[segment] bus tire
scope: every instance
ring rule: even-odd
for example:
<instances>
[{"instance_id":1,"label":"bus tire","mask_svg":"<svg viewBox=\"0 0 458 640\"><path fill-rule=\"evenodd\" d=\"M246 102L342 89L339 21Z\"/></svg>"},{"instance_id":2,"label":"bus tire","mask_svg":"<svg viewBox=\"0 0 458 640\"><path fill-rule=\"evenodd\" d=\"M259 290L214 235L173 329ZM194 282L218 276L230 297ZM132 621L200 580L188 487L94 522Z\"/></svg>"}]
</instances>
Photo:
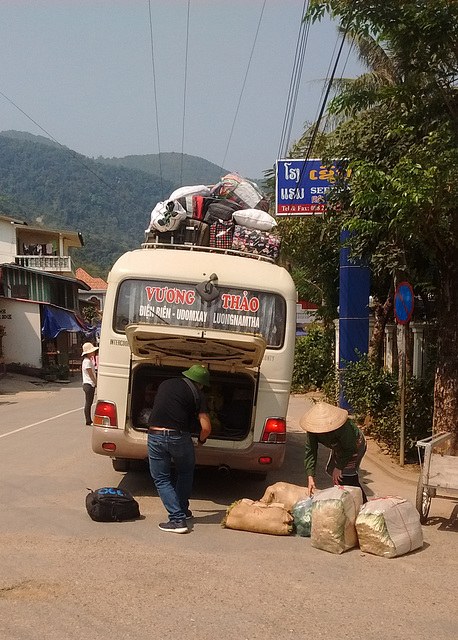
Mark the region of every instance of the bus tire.
<instances>
[{"instance_id":1,"label":"bus tire","mask_svg":"<svg viewBox=\"0 0 458 640\"><path fill-rule=\"evenodd\" d=\"M112 458L112 461L113 469L118 472L125 472L129 471L130 465L130 460L125 458Z\"/></svg>"}]
</instances>

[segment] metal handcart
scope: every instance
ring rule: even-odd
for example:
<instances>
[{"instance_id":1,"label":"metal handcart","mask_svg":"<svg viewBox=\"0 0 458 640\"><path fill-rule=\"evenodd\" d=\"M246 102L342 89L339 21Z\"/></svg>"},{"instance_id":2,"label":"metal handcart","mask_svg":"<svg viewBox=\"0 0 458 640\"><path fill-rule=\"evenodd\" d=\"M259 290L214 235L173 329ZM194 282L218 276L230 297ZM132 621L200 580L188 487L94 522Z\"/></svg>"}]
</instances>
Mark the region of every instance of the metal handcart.
<instances>
[{"instance_id":1,"label":"metal handcart","mask_svg":"<svg viewBox=\"0 0 458 640\"><path fill-rule=\"evenodd\" d=\"M417 445L420 464L420 475L417 487L416 498L416 507L420 515L420 523L425 524L427 520L433 497L458 498L458 456L451 455L452 434L448 432L442 432L421 440L417 441Z\"/></svg>"}]
</instances>

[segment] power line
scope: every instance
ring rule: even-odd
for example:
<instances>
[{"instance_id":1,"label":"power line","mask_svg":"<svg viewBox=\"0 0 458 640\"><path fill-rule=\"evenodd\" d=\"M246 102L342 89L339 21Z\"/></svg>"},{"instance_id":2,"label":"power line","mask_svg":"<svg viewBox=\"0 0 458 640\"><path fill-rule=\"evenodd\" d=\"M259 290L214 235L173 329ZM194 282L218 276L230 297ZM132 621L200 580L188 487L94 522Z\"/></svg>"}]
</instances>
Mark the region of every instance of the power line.
<instances>
[{"instance_id":1,"label":"power line","mask_svg":"<svg viewBox=\"0 0 458 640\"><path fill-rule=\"evenodd\" d=\"M344 74L351 54L353 50L355 42L355 37L353 36L351 40L350 45L347 52L346 58L339 76L339 81L336 86L333 87L333 95L331 99L332 101L338 93L339 89L340 83L343 79ZM327 115L325 118L325 123L323 129L323 131L327 130L329 119ZM337 47L337 40L336 45ZM334 79L333 82L334 85Z\"/></svg>"},{"instance_id":2,"label":"power line","mask_svg":"<svg viewBox=\"0 0 458 640\"><path fill-rule=\"evenodd\" d=\"M324 98L323 98L318 118L315 125L309 144L306 156L306 163L310 156L310 153L313 147L321 122L328 99L335 75L345 41L347 30L348 32L348 25L342 36L340 45L335 61L333 68L332 73L327 83L327 86Z\"/></svg>"},{"instance_id":3,"label":"power line","mask_svg":"<svg viewBox=\"0 0 458 640\"><path fill-rule=\"evenodd\" d=\"M313 148L322 119L329 95L334 79L348 30L349 23L343 32L340 45L333 67L330 77L326 79L327 85L325 81L326 90L321 102L321 105L319 111L308 146L304 161L297 184L294 196L291 199L290 204L293 204L297 193L308 162L310 158L310 154Z\"/></svg>"},{"instance_id":4,"label":"power line","mask_svg":"<svg viewBox=\"0 0 458 640\"><path fill-rule=\"evenodd\" d=\"M304 0L299 31L296 44L296 48L287 101L284 120L281 135L278 154L278 158L285 157L289 147L290 137L296 109L299 90L308 39L310 25L310 21L305 21L305 15L308 9L309 4L309 0Z\"/></svg>"},{"instance_id":5,"label":"power line","mask_svg":"<svg viewBox=\"0 0 458 640\"><path fill-rule=\"evenodd\" d=\"M152 71L154 95L156 123L156 128L158 147L158 153L159 167L161 190L161 196L164 200L163 176L161 152L160 135L159 122L158 109L157 88L155 66L154 46L153 25L151 7L151 0L149 0L149 18L150 32L151 54Z\"/></svg>"},{"instance_id":6,"label":"power line","mask_svg":"<svg viewBox=\"0 0 458 640\"><path fill-rule=\"evenodd\" d=\"M188 0L187 7L187 15L186 38L185 59L184 80L183 103L182 135L181 156L180 183L183 184L183 175L184 153L185 126L186 106L187 82L188 53L189 41L190 8L190 0Z\"/></svg>"},{"instance_id":7,"label":"power line","mask_svg":"<svg viewBox=\"0 0 458 640\"><path fill-rule=\"evenodd\" d=\"M331 70L338 46L339 40L339 32L337 32L336 38L331 56L330 57L328 66L324 81L321 90L320 98L317 107L315 117L313 121L314 125L318 121L319 115L321 108L322 102L324 98L327 88L328 84L328 80L331 74Z\"/></svg>"},{"instance_id":8,"label":"power line","mask_svg":"<svg viewBox=\"0 0 458 640\"><path fill-rule=\"evenodd\" d=\"M265 7L266 3L266 0L264 0L261 11L254 40L249 59L237 106L232 125L224 156L223 160L220 166L221 169L224 170L224 166L228 152L235 126L242 98L248 75L254 51Z\"/></svg>"}]
</instances>

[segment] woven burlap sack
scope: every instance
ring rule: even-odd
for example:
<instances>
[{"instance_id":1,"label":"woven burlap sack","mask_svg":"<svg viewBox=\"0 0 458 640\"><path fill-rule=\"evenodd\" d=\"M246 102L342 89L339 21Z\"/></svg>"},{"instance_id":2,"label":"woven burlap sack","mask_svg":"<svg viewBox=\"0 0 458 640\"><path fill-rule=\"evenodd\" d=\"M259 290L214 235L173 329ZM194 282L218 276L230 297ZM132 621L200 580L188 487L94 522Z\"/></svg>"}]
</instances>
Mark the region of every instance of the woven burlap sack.
<instances>
[{"instance_id":1,"label":"woven burlap sack","mask_svg":"<svg viewBox=\"0 0 458 640\"><path fill-rule=\"evenodd\" d=\"M293 518L284 505L275 503L269 504L244 498L231 505L222 524L227 528L246 531L276 535L288 535L292 532L293 524Z\"/></svg>"},{"instance_id":2,"label":"woven burlap sack","mask_svg":"<svg viewBox=\"0 0 458 640\"><path fill-rule=\"evenodd\" d=\"M266 488L265 492L260 501L267 504L276 503L280 503L284 505L288 511L292 512L295 504L300 500L309 497L308 488L301 486L284 482L278 482Z\"/></svg>"},{"instance_id":3,"label":"woven burlap sack","mask_svg":"<svg viewBox=\"0 0 458 640\"><path fill-rule=\"evenodd\" d=\"M340 554L357 545L358 542L355 525L356 518L362 504L362 492L359 487L343 486L334 486L334 487L317 492L313 499L312 508L311 546L333 553Z\"/></svg>"}]
</instances>

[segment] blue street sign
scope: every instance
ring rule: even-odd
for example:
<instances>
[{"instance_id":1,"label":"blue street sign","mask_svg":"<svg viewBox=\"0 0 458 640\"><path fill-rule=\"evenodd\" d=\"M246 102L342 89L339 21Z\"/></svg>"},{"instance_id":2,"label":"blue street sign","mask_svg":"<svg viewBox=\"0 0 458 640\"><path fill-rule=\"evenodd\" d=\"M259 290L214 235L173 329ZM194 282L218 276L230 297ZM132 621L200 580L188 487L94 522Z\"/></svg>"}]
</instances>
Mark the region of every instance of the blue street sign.
<instances>
[{"instance_id":1,"label":"blue street sign","mask_svg":"<svg viewBox=\"0 0 458 640\"><path fill-rule=\"evenodd\" d=\"M300 216L324 213L326 195L335 180L335 176L338 172L337 162L333 162L331 166L327 166L319 159L291 159L287 160L277 160L276 185L276 216Z\"/></svg>"},{"instance_id":2,"label":"blue street sign","mask_svg":"<svg viewBox=\"0 0 458 640\"><path fill-rule=\"evenodd\" d=\"M397 287L394 298L394 313L397 321L401 324L406 324L411 319L414 305L414 299L413 290L410 284L406 282L402 282Z\"/></svg>"}]
</instances>

